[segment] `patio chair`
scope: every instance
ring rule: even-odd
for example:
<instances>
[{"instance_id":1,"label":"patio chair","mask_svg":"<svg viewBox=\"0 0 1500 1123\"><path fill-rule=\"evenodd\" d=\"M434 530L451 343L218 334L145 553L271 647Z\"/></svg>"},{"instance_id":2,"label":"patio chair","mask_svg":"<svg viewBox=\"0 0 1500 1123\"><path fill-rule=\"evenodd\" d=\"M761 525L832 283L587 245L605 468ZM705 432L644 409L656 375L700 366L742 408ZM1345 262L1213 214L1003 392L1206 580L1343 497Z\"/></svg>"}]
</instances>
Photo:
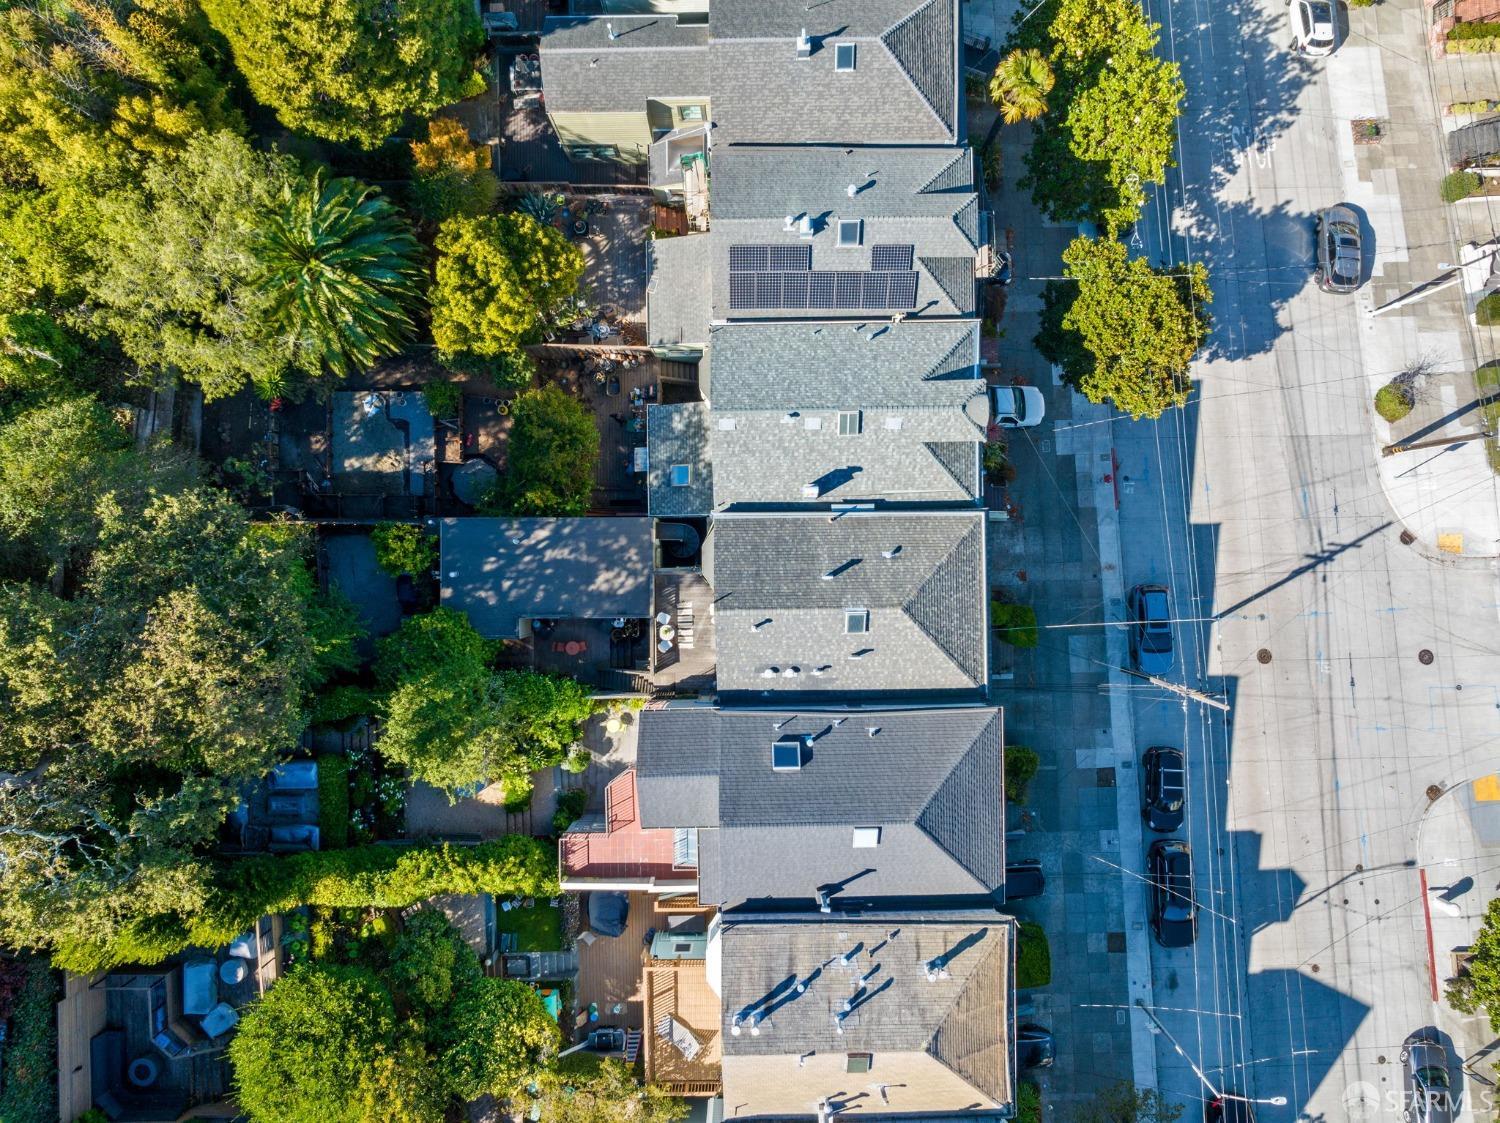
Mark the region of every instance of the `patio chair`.
<instances>
[{"instance_id":1,"label":"patio chair","mask_svg":"<svg viewBox=\"0 0 1500 1123\"><path fill-rule=\"evenodd\" d=\"M668 653L672 648L672 643L669 641L664 639L657 642L657 650L662 654Z\"/></svg>"},{"instance_id":2,"label":"patio chair","mask_svg":"<svg viewBox=\"0 0 1500 1123\"><path fill-rule=\"evenodd\" d=\"M671 622L672 616L667 612L663 611L658 613L655 619L658 625L665 625Z\"/></svg>"}]
</instances>

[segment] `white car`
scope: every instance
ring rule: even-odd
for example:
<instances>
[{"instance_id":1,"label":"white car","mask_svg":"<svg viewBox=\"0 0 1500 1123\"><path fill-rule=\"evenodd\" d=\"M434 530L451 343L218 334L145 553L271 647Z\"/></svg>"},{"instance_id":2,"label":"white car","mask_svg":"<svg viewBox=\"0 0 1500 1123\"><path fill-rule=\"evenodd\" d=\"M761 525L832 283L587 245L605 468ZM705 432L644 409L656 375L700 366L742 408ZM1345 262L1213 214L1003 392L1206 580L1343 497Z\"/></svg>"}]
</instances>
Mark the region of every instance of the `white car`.
<instances>
[{"instance_id":1,"label":"white car","mask_svg":"<svg viewBox=\"0 0 1500 1123\"><path fill-rule=\"evenodd\" d=\"M1336 11L1332 0L1289 0L1289 16L1294 34L1294 49L1305 55L1319 57L1331 55L1337 47L1337 22Z\"/></svg>"},{"instance_id":2,"label":"white car","mask_svg":"<svg viewBox=\"0 0 1500 1123\"><path fill-rule=\"evenodd\" d=\"M991 389L992 415L994 423L1005 428L1031 427L1040 424L1045 415L1045 400L1041 392L1034 386L993 385Z\"/></svg>"}]
</instances>

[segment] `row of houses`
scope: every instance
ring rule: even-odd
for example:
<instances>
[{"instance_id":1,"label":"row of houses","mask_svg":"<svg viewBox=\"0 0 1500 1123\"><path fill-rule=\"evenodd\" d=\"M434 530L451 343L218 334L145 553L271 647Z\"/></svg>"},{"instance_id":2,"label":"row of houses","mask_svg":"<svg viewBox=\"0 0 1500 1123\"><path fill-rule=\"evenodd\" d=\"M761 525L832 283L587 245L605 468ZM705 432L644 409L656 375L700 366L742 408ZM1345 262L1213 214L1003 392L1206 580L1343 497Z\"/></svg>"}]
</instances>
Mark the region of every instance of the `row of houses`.
<instances>
[{"instance_id":1,"label":"row of houses","mask_svg":"<svg viewBox=\"0 0 1500 1123\"><path fill-rule=\"evenodd\" d=\"M978 313L993 263L992 222L965 138L959 0L714 0L706 13L578 16L548 20L539 47L545 107L564 146L578 157L648 164L652 190L689 210L695 232L651 242L648 337L660 356L697 364L702 400L647 409L648 518L446 521L441 530L443 597L492 637L521 639L558 619L647 622L659 662L698 661L635 720L634 758L560 842L562 887L589 897L580 966L636 973L637 989L610 1009L637 1020L648 1080L720 1103L725 1116L786 1118L919 1113L1010 1115L1014 1104L1015 923L1005 912L1003 714L987 703L989 676L983 451L992 416Z\"/></svg>"}]
</instances>

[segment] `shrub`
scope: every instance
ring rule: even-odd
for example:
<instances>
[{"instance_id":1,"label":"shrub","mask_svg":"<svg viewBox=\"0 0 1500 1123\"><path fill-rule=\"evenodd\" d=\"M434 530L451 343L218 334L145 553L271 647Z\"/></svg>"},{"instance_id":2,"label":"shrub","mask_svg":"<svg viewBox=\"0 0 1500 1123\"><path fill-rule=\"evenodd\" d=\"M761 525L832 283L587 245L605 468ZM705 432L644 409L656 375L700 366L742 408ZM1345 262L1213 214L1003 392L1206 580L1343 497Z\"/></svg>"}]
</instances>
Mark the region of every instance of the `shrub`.
<instances>
[{"instance_id":1,"label":"shrub","mask_svg":"<svg viewBox=\"0 0 1500 1123\"><path fill-rule=\"evenodd\" d=\"M1019 926L1017 968L1017 985L1019 989L1045 986L1050 983L1051 971L1050 948L1046 932L1039 924L1023 921Z\"/></svg>"},{"instance_id":2,"label":"shrub","mask_svg":"<svg viewBox=\"0 0 1500 1123\"><path fill-rule=\"evenodd\" d=\"M429 410L435 418L447 419L456 418L460 410L463 394L462 389L454 382L442 381L425 384L423 388L424 399Z\"/></svg>"},{"instance_id":3,"label":"shrub","mask_svg":"<svg viewBox=\"0 0 1500 1123\"><path fill-rule=\"evenodd\" d=\"M1449 173L1441 182L1441 196L1444 202L1455 203L1476 193L1482 185L1482 178L1476 171L1462 170Z\"/></svg>"},{"instance_id":4,"label":"shrub","mask_svg":"<svg viewBox=\"0 0 1500 1123\"><path fill-rule=\"evenodd\" d=\"M1475 310L1476 322L1482 326L1492 326L1500 322L1500 291L1488 294L1479 301Z\"/></svg>"},{"instance_id":5,"label":"shrub","mask_svg":"<svg viewBox=\"0 0 1500 1123\"><path fill-rule=\"evenodd\" d=\"M1496 103L1487 99L1452 103L1447 108L1447 112L1452 115L1467 115L1487 113L1492 111ZM1468 174L1472 175L1476 173L1453 173L1457 174ZM1475 186L1477 190L1477 182Z\"/></svg>"},{"instance_id":6,"label":"shrub","mask_svg":"<svg viewBox=\"0 0 1500 1123\"><path fill-rule=\"evenodd\" d=\"M349 761L345 755L331 753L318 757L320 845L322 849L341 849L348 845L349 814Z\"/></svg>"},{"instance_id":7,"label":"shrub","mask_svg":"<svg viewBox=\"0 0 1500 1123\"><path fill-rule=\"evenodd\" d=\"M1473 21L1456 24L1449 32L1446 37L1449 42L1457 41L1500 38L1500 22L1482 21Z\"/></svg>"},{"instance_id":8,"label":"shrub","mask_svg":"<svg viewBox=\"0 0 1500 1123\"><path fill-rule=\"evenodd\" d=\"M380 568L392 576L404 574L421 575L428 574L437 563L437 540L413 523L387 522L379 525L370 533L376 555L376 560Z\"/></svg>"},{"instance_id":9,"label":"shrub","mask_svg":"<svg viewBox=\"0 0 1500 1123\"><path fill-rule=\"evenodd\" d=\"M1023 1081L1017 1085L1017 1123L1042 1123L1042 1108L1040 1091L1035 1084Z\"/></svg>"},{"instance_id":10,"label":"shrub","mask_svg":"<svg viewBox=\"0 0 1500 1123\"><path fill-rule=\"evenodd\" d=\"M525 773L516 774L506 773L501 779L503 807L509 813L523 813L530 807L533 788L531 776Z\"/></svg>"},{"instance_id":11,"label":"shrub","mask_svg":"<svg viewBox=\"0 0 1500 1123\"><path fill-rule=\"evenodd\" d=\"M1001 640L1018 648L1035 648L1039 641L1035 610L1027 605L1006 604L998 600L991 600L990 608L992 625Z\"/></svg>"},{"instance_id":12,"label":"shrub","mask_svg":"<svg viewBox=\"0 0 1500 1123\"><path fill-rule=\"evenodd\" d=\"M4 1049L4 1083L0 1098L0 1119L8 1123L55 1123L58 1117L56 1059L57 1053L56 1004L58 995L56 981L45 959L36 958L18 961L24 972L24 980L10 1011L11 1035Z\"/></svg>"},{"instance_id":13,"label":"shrub","mask_svg":"<svg viewBox=\"0 0 1500 1123\"><path fill-rule=\"evenodd\" d=\"M439 353L437 358L442 365L455 373L472 376L493 382L497 388L523 390L531 387L537 372L536 363L532 356L524 350L515 350L488 357L465 353L451 354Z\"/></svg>"},{"instance_id":14,"label":"shrub","mask_svg":"<svg viewBox=\"0 0 1500 1123\"><path fill-rule=\"evenodd\" d=\"M1375 395L1374 403L1377 413L1388 422L1393 423L1405 417L1411 412L1414 403L1409 389L1393 381L1381 387Z\"/></svg>"},{"instance_id":15,"label":"shrub","mask_svg":"<svg viewBox=\"0 0 1500 1123\"><path fill-rule=\"evenodd\" d=\"M1004 751L1004 767L1006 794L1009 800L1019 805L1024 805L1027 801L1029 783L1033 780L1039 768L1040 760L1039 755L1027 746L1007 746Z\"/></svg>"},{"instance_id":16,"label":"shrub","mask_svg":"<svg viewBox=\"0 0 1500 1123\"><path fill-rule=\"evenodd\" d=\"M552 834L557 835L563 834L573 822L581 816L587 805L587 792L583 789L573 789L562 793L558 798L558 805L552 819Z\"/></svg>"},{"instance_id":17,"label":"shrub","mask_svg":"<svg viewBox=\"0 0 1500 1123\"><path fill-rule=\"evenodd\" d=\"M351 727L355 719L376 713L376 701L371 692L361 687L352 685L341 685L321 692L314 699L309 716L310 724L331 726L344 729Z\"/></svg>"},{"instance_id":18,"label":"shrub","mask_svg":"<svg viewBox=\"0 0 1500 1123\"><path fill-rule=\"evenodd\" d=\"M442 845L394 847L375 844L339 850L253 856L221 867L204 908L190 918L168 913L124 930L120 938L110 943L61 942L54 956L55 965L84 974L128 962L157 963L189 946L220 947L248 929L263 915L287 912L305 904L334 908L403 908L438 894L488 893L500 896L551 896L557 892L555 848L548 842L520 836L508 836L469 847Z\"/></svg>"}]
</instances>

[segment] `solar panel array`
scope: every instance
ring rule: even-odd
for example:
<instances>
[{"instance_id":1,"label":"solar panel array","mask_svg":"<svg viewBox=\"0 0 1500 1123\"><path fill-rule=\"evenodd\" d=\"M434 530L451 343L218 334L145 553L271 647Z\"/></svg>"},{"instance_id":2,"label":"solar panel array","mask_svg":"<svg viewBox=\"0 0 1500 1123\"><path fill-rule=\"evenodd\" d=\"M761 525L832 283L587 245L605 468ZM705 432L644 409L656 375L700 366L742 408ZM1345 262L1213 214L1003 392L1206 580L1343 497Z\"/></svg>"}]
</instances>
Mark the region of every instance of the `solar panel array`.
<instances>
[{"instance_id":1,"label":"solar panel array","mask_svg":"<svg viewBox=\"0 0 1500 1123\"><path fill-rule=\"evenodd\" d=\"M772 310L810 308L855 311L874 309L910 309L916 306L917 274L912 270L913 246L873 246L871 271L812 271L810 245L730 245L729 250L729 304L732 309Z\"/></svg>"}]
</instances>

